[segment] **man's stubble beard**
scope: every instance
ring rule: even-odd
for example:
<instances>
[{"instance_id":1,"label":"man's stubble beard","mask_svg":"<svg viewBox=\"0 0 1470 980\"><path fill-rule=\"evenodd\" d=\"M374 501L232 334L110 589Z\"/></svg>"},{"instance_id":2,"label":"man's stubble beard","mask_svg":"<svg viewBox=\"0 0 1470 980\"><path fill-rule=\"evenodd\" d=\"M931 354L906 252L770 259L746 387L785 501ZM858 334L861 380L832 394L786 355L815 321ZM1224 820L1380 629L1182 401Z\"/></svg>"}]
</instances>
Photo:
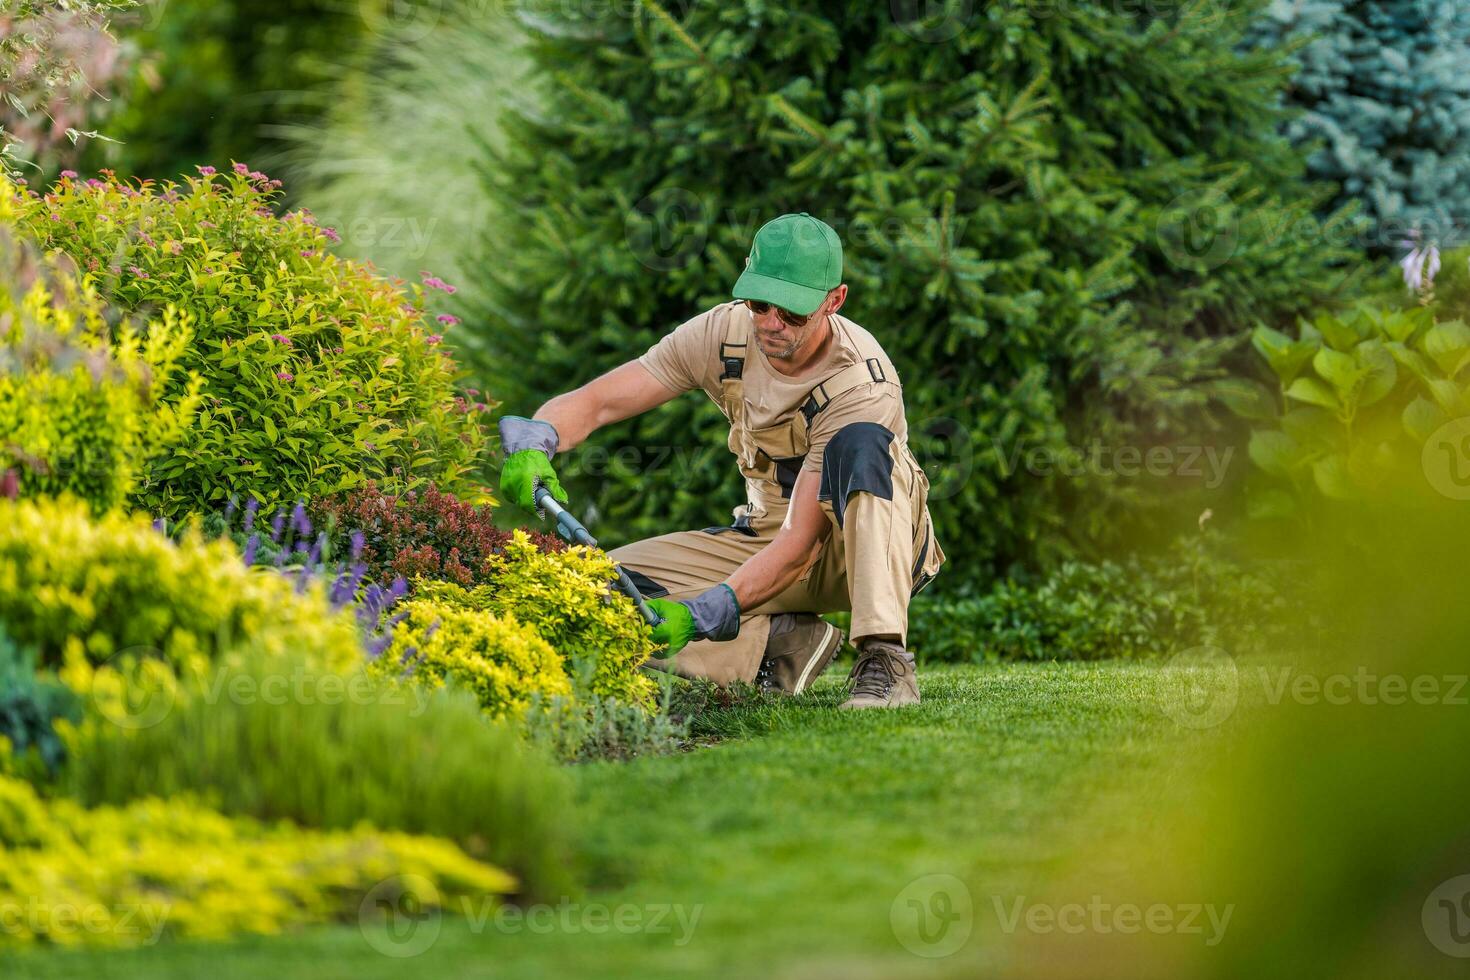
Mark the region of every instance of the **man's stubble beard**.
<instances>
[{"instance_id":1,"label":"man's stubble beard","mask_svg":"<svg viewBox=\"0 0 1470 980\"><path fill-rule=\"evenodd\" d=\"M795 353L809 337L815 335L817 324L809 322L788 347L779 352L765 355L769 358L781 360L792 360Z\"/></svg>"}]
</instances>

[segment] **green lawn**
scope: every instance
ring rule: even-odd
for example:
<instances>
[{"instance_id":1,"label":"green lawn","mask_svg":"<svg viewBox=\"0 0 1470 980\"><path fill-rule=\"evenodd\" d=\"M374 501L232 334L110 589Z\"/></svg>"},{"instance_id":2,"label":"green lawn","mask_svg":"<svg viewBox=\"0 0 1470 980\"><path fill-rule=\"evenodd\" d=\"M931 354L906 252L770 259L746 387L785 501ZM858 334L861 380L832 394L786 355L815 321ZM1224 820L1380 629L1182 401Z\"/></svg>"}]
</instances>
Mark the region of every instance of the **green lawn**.
<instances>
[{"instance_id":1,"label":"green lawn","mask_svg":"<svg viewBox=\"0 0 1470 980\"><path fill-rule=\"evenodd\" d=\"M737 738L677 756L577 769L590 889L577 908L548 908L526 922L489 919L477 927L457 918L421 921L403 948L428 945L412 959L384 955L353 925L286 938L227 945L161 945L132 953L32 953L0 965L6 977L363 980L415 977L672 976L894 976L940 969L968 975L1004 962L991 896L1015 895L1136 828L1147 805L1173 780L1190 734L1158 711L1160 671L1145 664L1052 664L934 669L922 673L923 706L896 712L840 713L837 670L812 695L778 705L730 710L714 721ZM974 930L953 955L933 960L906 950L889 916L919 907L942 915L956 906L926 882L904 889L927 875L955 875L973 902ZM623 917L621 931L598 917L593 906ZM913 940L911 925L899 927L921 953L942 949ZM958 931L934 940L953 943Z\"/></svg>"}]
</instances>

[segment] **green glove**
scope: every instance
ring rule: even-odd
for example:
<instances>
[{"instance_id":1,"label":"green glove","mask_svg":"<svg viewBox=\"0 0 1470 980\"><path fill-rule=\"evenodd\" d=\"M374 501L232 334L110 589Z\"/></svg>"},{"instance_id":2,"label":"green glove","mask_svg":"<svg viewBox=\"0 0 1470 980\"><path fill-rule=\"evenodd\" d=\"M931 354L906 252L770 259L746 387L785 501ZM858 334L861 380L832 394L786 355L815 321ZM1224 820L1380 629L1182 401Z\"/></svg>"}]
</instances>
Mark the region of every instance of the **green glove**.
<instances>
[{"instance_id":1,"label":"green glove","mask_svg":"<svg viewBox=\"0 0 1470 980\"><path fill-rule=\"evenodd\" d=\"M550 461L559 444L559 435L549 422L516 416L506 416L499 421L499 428L506 461L502 469L500 485L502 496L528 511L536 511L534 495L538 478L559 503L566 504L569 499L559 482Z\"/></svg>"},{"instance_id":2,"label":"green glove","mask_svg":"<svg viewBox=\"0 0 1470 980\"><path fill-rule=\"evenodd\" d=\"M669 650L660 658L676 656L692 639L732 640L739 634L741 610L733 589L728 584L722 583L690 600L672 601L664 599L650 599L647 604L664 620L651 631L654 642L666 646Z\"/></svg>"},{"instance_id":3,"label":"green glove","mask_svg":"<svg viewBox=\"0 0 1470 980\"><path fill-rule=\"evenodd\" d=\"M661 659L676 656L695 637L695 626L692 613L685 603L655 598L647 600L647 605L662 618L662 622L652 629L652 638L654 643L668 648L666 652L658 655Z\"/></svg>"},{"instance_id":4,"label":"green glove","mask_svg":"<svg viewBox=\"0 0 1470 980\"><path fill-rule=\"evenodd\" d=\"M538 449L525 449L513 454L507 459L502 471L500 484L502 496L528 511L535 511L534 492L538 478L561 504L567 504L568 496L561 486L550 461L543 451Z\"/></svg>"}]
</instances>

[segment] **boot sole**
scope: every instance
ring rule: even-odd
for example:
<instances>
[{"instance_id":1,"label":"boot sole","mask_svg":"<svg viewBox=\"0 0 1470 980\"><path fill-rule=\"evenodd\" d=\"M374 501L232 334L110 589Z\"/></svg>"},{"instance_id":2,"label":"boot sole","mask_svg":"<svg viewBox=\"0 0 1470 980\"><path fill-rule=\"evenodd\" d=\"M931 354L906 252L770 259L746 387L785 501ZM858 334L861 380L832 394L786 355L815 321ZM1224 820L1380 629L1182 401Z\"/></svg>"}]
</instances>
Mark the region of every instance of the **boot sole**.
<instances>
[{"instance_id":1,"label":"boot sole","mask_svg":"<svg viewBox=\"0 0 1470 980\"><path fill-rule=\"evenodd\" d=\"M845 642L845 634L835 626L827 624L827 632L816 652L803 669L791 693L794 696L803 693L816 678L822 674Z\"/></svg>"}]
</instances>

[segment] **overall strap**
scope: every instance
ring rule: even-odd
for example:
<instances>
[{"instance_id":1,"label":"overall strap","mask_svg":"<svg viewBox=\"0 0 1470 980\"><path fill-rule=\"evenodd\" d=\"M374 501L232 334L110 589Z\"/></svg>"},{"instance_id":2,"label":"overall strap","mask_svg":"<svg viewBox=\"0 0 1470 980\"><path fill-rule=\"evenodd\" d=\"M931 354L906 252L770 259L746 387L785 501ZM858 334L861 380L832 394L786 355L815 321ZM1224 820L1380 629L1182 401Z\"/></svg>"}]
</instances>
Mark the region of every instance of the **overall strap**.
<instances>
[{"instance_id":1,"label":"overall strap","mask_svg":"<svg viewBox=\"0 0 1470 980\"><path fill-rule=\"evenodd\" d=\"M743 375L749 340L748 319L735 313L728 317L719 357L722 369L719 377L727 410L732 420L738 412L742 415ZM833 399L859 386L871 383L894 383L886 375L879 358L871 357L864 361L847 367L821 382L811 391L800 410L805 422L809 427L813 418Z\"/></svg>"},{"instance_id":2,"label":"overall strap","mask_svg":"<svg viewBox=\"0 0 1470 980\"><path fill-rule=\"evenodd\" d=\"M809 427L815 415L825 409L831 400L859 386L872 383L891 383L887 377L878 358L869 358L862 362L851 365L814 387L800 411Z\"/></svg>"},{"instance_id":3,"label":"overall strap","mask_svg":"<svg viewBox=\"0 0 1470 980\"><path fill-rule=\"evenodd\" d=\"M724 335L719 354L722 370L719 380L723 382L729 379L740 379L743 375L743 369L746 356L748 340L747 324L732 311L732 315L728 316Z\"/></svg>"}]
</instances>

